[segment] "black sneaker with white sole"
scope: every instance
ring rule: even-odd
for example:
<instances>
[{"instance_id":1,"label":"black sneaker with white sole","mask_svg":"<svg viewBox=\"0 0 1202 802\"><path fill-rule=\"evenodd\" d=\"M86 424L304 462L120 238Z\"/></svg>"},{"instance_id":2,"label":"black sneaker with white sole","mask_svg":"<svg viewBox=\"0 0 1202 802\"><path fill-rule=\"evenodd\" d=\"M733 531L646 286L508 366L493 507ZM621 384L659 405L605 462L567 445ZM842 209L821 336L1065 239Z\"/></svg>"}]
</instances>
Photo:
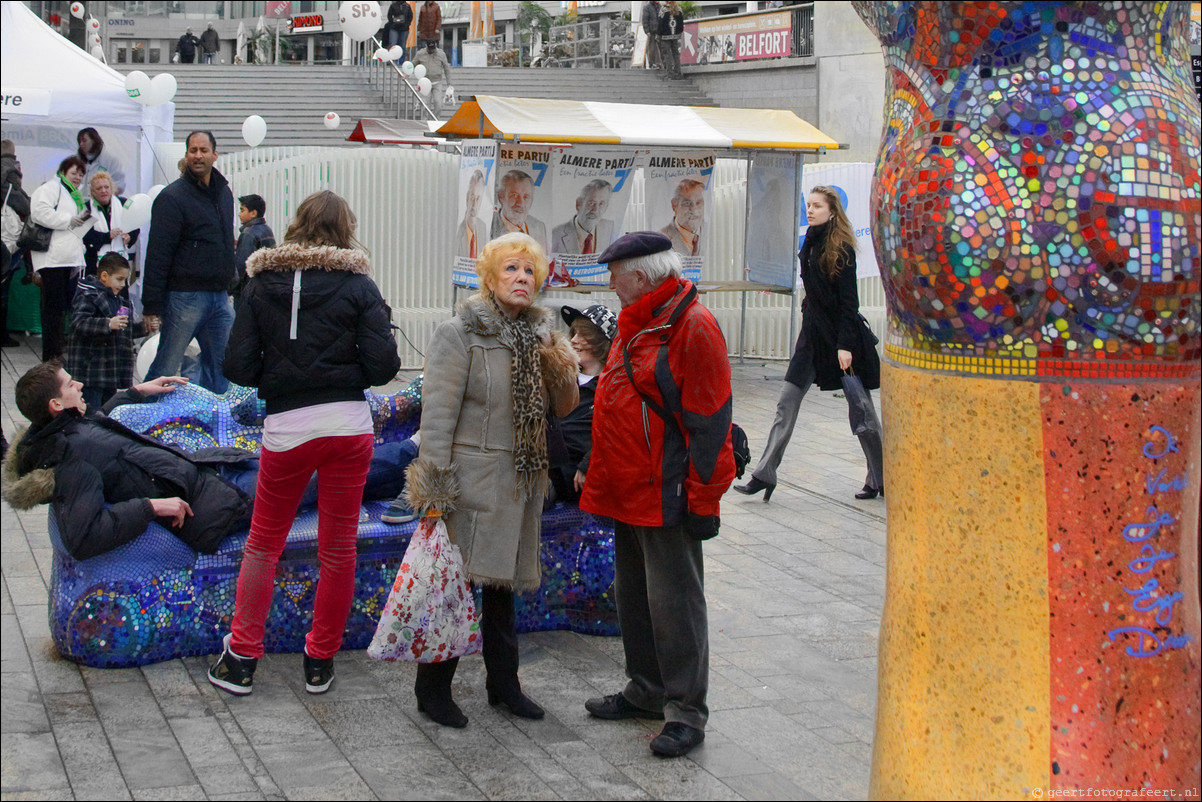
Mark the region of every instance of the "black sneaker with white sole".
<instances>
[{"instance_id":1,"label":"black sneaker with white sole","mask_svg":"<svg viewBox=\"0 0 1202 802\"><path fill-rule=\"evenodd\" d=\"M334 677L333 657L323 660L310 657L306 652L304 656L304 672L307 691L312 694L319 694L324 693L329 689Z\"/></svg>"},{"instance_id":2,"label":"black sneaker with white sole","mask_svg":"<svg viewBox=\"0 0 1202 802\"><path fill-rule=\"evenodd\" d=\"M223 652L219 661L208 670L208 678L211 684L234 695L249 695L253 689L253 676L258 662L257 658L242 658L235 656L230 647L231 634L227 634L223 641Z\"/></svg>"}]
</instances>

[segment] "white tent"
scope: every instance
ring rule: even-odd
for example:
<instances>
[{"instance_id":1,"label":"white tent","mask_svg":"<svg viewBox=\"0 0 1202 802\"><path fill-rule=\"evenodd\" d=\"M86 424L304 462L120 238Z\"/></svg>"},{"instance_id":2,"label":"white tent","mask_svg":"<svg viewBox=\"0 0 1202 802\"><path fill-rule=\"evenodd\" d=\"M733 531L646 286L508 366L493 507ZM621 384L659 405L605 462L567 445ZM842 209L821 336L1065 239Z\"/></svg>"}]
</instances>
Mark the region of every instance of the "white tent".
<instances>
[{"instance_id":1,"label":"white tent","mask_svg":"<svg viewBox=\"0 0 1202 802\"><path fill-rule=\"evenodd\" d=\"M2 58L3 138L14 140L24 173L24 183L29 190L51 177L60 160L76 150L75 134L84 127L95 127L104 139L106 152L126 166L125 196L148 189L153 183L153 153L149 143L171 141L174 112L174 103L150 107L138 103L126 95L123 75L100 62L48 27L24 3L0 3L0 54ZM169 176L174 177L174 165L170 165Z\"/></svg>"}]
</instances>

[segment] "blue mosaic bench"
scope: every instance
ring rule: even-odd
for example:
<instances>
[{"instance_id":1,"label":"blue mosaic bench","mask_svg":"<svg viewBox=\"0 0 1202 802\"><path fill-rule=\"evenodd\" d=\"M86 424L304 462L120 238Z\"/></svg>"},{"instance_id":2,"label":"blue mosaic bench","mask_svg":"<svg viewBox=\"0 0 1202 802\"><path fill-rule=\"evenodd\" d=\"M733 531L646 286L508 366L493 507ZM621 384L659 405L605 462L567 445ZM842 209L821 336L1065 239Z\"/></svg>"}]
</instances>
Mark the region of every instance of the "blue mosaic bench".
<instances>
[{"instance_id":1,"label":"blue mosaic bench","mask_svg":"<svg viewBox=\"0 0 1202 802\"><path fill-rule=\"evenodd\" d=\"M132 542L89 560L77 561L64 552L53 514L48 532L54 549L49 610L51 637L65 659L95 667L125 667L143 665L184 656L217 654L233 615L237 578L247 531L228 536L214 555L198 555L157 523ZM586 634L613 635L618 633L613 591L613 529L610 521L584 513L574 506L558 504L545 511L542 521L542 588L518 596L518 632L566 629ZM190 385L153 404L120 406L112 416L133 429L190 450L209 445L230 445L258 449L262 408L253 391L235 387L221 397ZM375 501L361 506L354 602L347 624L343 648L359 650L368 646L416 522L394 527L379 521L389 502ZM316 510L304 510L296 519L277 570L276 591L265 634L267 652L301 652L309 625L318 572ZM414 433L420 414L420 380L395 396L368 395L376 423L377 442L400 440Z\"/></svg>"}]
</instances>

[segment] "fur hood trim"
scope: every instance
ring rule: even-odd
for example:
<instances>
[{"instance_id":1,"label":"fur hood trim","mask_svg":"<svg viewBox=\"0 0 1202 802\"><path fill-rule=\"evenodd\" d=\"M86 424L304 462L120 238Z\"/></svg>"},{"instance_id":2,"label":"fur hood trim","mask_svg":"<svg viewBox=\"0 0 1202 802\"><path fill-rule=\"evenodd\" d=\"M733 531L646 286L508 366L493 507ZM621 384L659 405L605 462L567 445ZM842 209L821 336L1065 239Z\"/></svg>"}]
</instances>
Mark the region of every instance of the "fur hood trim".
<instances>
[{"instance_id":1,"label":"fur hood trim","mask_svg":"<svg viewBox=\"0 0 1202 802\"><path fill-rule=\"evenodd\" d=\"M553 331L550 346L540 345L540 362L544 388L554 388L570 386L576 384L579 371L578 358L567 337L559 331ZM565 410L552 409L555 414L561 416L568 414L575 405Z\"/></svg>"},{"instance_id":2,"label":"fur hood trim","mask_svg":"<svg viewBox=\"0 0 1202 802\"><path fill-rule=\"evenodd\" d=\"M305 270L344 271L354 274L371 275L370 261L364 252L353 249L343 249L332 246L305 246L294 243L289 243L273 248L261 249L255 252L247 259L246 268L248 277L264 272L291 272L298 269Z\"/></svg>"},{"instance_id":3,"label":"fur hood trim","mask_svg":"<svg viewBox=\"0 0 1202 802\"><path fill-rule=\"evenodd\" d=\"M440 467L428 458L419 457L407 467L404 495L413 510L423 517L432 510L437 510L443 513L454 511L460 494L457 466L453 463L448 467Z\"/></svg>"},{"instance_id":4,"label":"fur hood trim","mask_svg":"<svg viewBox=\"0 0 1202 802\"><path fill-rule=\"evenodd\" d=\"M463 321L468 332L483 336L495 336L501 332L501 322L496 312L482 294L478 293L460 302L456 307L455 312ZM540 337L551 330L551 325L554 315L551 309L533 304L522 312L522 316L532 323L536 336Z\"/></svg>"},{"instance_id":5,"label":"fur hood trim","mask_svg":"<svg viewBox=\"0 0 1202 802\"><path fill-rule=\"evenodd\" d=\"M14 508L20 510L28 510L40 504L49 503L53 498L55 487L54 472L52 468L41 468L33 470L23 476L19 474L17 468L18 455L27 427L19 431L5 457L3 465L3 498Z\"/></svg>"}]
</instances>

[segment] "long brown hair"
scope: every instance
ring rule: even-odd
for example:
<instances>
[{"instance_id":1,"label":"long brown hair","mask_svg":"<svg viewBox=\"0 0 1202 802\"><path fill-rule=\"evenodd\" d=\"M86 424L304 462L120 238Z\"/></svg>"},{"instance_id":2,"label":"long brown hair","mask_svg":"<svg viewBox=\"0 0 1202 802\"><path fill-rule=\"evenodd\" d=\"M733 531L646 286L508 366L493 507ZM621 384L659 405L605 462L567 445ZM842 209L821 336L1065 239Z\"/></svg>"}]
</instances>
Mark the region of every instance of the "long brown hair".
<instances>
[{"instance_id":1,"label":"long brown hair","mask_svg":"<svg viewBox=\"0 0 1202 802\"><path fill-rule=\"evenodd\" d=\"M810 194L820 194L825 198L831 211L831 216L828 222L828 232L822 252L818 257L818 265L828 279L833 279L845 265L839 260L845 248L849 248L854 252L857 248L857 241L850 223L836 190L827 185L817 185L810 189Z\"/></svg>"},{"instance_id":2,"label":"long brown hair","mask_svg":"<svg viewBox=\"0 0 1202 802\"><path fill-rule=\"evenodd\" d=\"M307 197L299 206L295 218L289 226L283 241L308 246L331 246L347 249L354 248L367 251L355 235L357 219L346 200L330 190L321 190Z\"/></svg>"}]
</instances>

